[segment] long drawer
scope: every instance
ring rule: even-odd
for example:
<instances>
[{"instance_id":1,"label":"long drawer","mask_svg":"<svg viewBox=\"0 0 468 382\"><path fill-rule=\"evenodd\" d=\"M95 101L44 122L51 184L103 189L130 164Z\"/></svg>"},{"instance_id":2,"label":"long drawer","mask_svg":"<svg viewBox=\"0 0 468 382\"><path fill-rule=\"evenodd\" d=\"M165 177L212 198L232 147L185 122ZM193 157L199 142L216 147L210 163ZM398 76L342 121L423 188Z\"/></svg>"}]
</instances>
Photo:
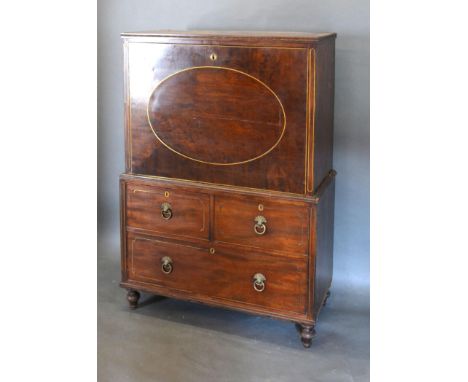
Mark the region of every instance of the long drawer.
<instances>
[{"instance_id":1,"label":"long drawer","mask_svg":"<svg viewBox=\"0 0 468 382\"><path fill-rule=\"evenodd\" d=\"M246 198L231 196L217 196L215 200L215 214L214 235L215 241L260 248L275 251L306 254L308 250L309 212L308 206L304 203L266 199L252 197Z\"/></svg>"},{"instance_id":2,"label":"long drawer","mask_svg":"<svg viewBox=\"0 0 468 382\"><path fill-rule=\"evenodd\" d=\"M150 186L128 183L126 194L126 223L127 227L138 228L164 235L201 239L209 239L210 213L210 196L202 193L186 193L167 188Z\"/></svg>"},{"instance_id":3,"label":"long drawer","mask_svg":"<svg viewBox=\"0 0 468 382\"><path fill-rule=\"evenodd\" d=\"M248 252L235 252L224 247L203 248L182 244L178 244L129 233L127 239L127 265L128 279L132 281L143 282L200 295L239 302L289 312L303 313L306 305L307 281L307 266L306 257L291 258Z\"/></svg>"}]
</instances>

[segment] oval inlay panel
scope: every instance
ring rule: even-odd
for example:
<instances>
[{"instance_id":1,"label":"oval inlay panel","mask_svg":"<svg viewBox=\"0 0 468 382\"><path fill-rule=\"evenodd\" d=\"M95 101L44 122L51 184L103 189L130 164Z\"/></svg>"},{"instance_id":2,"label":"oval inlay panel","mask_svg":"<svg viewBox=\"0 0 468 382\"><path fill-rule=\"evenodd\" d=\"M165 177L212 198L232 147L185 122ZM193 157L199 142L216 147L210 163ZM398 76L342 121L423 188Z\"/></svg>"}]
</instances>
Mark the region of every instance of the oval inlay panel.
<instances>
[{"instance_id":1,"label":"oval inlay panel","mask_svg":"<svg viewBox=\"0 0 468 382\"><path fill-rule=\"evenodd\" d=\"M230 68L205 66L184 69L165 78L155 87L148 101L147 115L151 129L164 146L183 157L200 162L215 165L232 165L246 163L260 158L266 155L278 145L286 129L286 118L283 106L277 95L265 83L246 73Z\"/></svg>"}]
</instances>

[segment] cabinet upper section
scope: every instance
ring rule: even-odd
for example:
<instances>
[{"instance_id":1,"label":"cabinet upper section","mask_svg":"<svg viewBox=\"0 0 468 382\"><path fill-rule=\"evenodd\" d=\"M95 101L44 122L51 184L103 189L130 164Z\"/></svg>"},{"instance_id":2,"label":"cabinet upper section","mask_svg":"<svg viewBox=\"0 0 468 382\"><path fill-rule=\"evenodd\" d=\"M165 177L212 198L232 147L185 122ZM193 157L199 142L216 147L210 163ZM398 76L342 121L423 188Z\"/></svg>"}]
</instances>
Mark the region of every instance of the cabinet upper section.
<instances>
[{"instance_id":1,"label":"cabinet upper section","mask_svg":"<svg viewBox=\"0 0 468 382\"><path fill-rule=\"evenodd\" d=\"M323 144L329 157L332 151L333 73L334 34L243 35L235 32L218 35L201 32L150 32L124 34L126 113L126 172L131 173L270 190L300 194L310 194L331 168L331 161L323 156L316 137L323 131L328 138ZM320 118L320 108L330 117Z\"/></svg>"}]
</instances>

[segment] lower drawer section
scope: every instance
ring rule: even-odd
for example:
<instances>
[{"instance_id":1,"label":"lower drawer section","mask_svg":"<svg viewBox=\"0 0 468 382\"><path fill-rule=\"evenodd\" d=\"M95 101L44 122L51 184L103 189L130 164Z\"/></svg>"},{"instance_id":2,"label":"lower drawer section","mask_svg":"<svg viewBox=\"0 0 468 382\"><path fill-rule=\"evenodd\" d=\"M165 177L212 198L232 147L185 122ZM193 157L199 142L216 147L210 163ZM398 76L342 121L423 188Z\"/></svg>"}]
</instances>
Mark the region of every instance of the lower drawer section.
<instances>
[{"instance_id":1,"label":"lower drawer section","mask_svg":"<svg viewBox=\"0 0 468 382\"><path fill-rule=\"evenodd\" d=\"M296 258L275 256L248 252L239 253L222 247L210 248L201 248L188 245L171 243L129 233L127 239L127 272L129 280L148 283L190 293L226 300L234 301L287 312L304 313L306 307L307 285L307 261L305 256Z\"/></svg>"}]
</instances>

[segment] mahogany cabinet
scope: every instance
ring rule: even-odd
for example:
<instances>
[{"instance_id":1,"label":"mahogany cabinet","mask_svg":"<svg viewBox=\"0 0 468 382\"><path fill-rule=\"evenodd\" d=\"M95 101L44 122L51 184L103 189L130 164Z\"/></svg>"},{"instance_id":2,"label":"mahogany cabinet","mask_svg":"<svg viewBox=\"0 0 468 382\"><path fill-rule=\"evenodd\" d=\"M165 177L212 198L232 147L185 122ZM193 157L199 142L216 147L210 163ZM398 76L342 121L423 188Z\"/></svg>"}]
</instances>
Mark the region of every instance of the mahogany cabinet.
<instances>
[{"instance_id":1,"label":"mahogany cabinet","mask_svg":"<svg viewBox=\"0 0 468 382\"><path fill-rule=\"evenodd\" d=\"M130 307L136 309L141 291L295 321L304 346L310 347L317 317L328 296L332 277L334 195L333 144L334 54L335 33L188 32L156 31L123 34L125 81L125 173L120 177L121 210L122 287L127 288Z\"/></svg>"}]
</instances>

